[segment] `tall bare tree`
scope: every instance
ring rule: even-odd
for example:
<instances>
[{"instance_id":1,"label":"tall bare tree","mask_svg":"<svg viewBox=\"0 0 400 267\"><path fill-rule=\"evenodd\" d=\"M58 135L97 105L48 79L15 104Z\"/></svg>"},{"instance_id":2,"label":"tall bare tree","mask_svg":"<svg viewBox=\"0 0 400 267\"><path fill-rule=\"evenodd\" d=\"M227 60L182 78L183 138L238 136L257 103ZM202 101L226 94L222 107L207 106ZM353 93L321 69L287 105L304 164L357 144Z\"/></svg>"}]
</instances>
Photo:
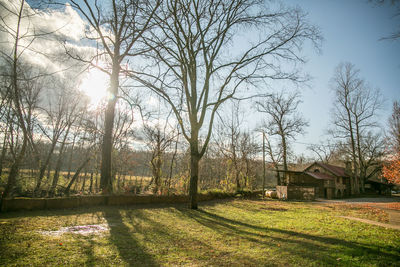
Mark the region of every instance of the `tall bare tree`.
<instances>
[{"instance_id":1,"label":"tall bare tree","mask_svg":"<svg viewBox=\"0 0 400 267\"><path fill-rule=\"evenodd\" d=\"M288 79L296 82L304 80L297 70L283 68L282 62L295 63L303 62L298 50L306 39L317 43L320 39L318 30L307 22L305 14L299 9L279 7L275 10L264 1L252 0L241 1L237 0L208 1L204 0L165 0L154 18L159 27L153 31L151 38L146 39L147 45L153 50L151 55L156 66L155 71L160 70L160 75L148 75L148 79L138 77L141 73L132 73L136 78L163 98L171 107L180 125L182 134L190 145L190 184L189 189L190 207L197 210L197 197L199 174L199 162L205 153L211 137L215 114L226 101L233 98L240 98L249 93L245 89L257 82L278 79ZM253 33L253 38L249 38L248 32Z\"/></svg>"},{"instance_id":2,"label":"tall bare tree","mask_svg":"<svg viewBox=\"0 0 400 267\"><path fill-rule=\"evenodd\" d=\"M387 142L390 148L393 152L398 153L400 152L400 105L398 101L394 101L393 104L392 114L388 122L389 130L387 136Z\"/></svg>"},{"instance_id":3,"label":"tall bare tree","mask_svg":"<svg viewBox=\"0 0 400 267\"><path fill-rule=\"evenodd\" d=\"M47 103L43 103L41 110L42 116L41 123L38 124L42 134L46 136L50 142L49 148L42 162L38 150L35 145L32 133L30 139L38 158L39 163L39 173L34 192L35 196L39 192L45 172L49 164L57 145L60 144L62 149L58 150L60 154L65 146L65 142L72 124L71 118L76 118L75 110L77 110L79 106L79 92L71 90L70 85L65 80L55 79L52 81L47 80L48 84L53 84L53 89L49 89L46 93ZM60 138L64 135L64 140L60 142Z\"/></svg>"},{"instance_id":4,"label":"tall bare tree","mask_svg":"<svg viewBox=\"0 0 400 267\"><path fill-rule=\"evenodd\" d=\"M301 102L299 93L297 92L287 94L287 97L283 91L281 92L272 94L261 101L256 102L258 111L266 114L267 118L264 123L263 128L269 136L279 136L280 140L280 146L282 149L283 169L288 172L288 154L289 140L292 139L294 140L298 134L304 134L304 128L308 126L308 122L301 115L298 110L298 106Z\"/></svg>"},{"instance_id":5,"label":"tall bare tree","mask_svg":"<svg viewBox=\"0 0 400 267\"><path fill-rule=\"evenodd\" d=\"M351 193L357 194L363 189L362 184L365 179L365 174L364 170L368 168L365 164L368 160L363 152L363 146L365 146L367 140L366 138L372 134L371 132L378 127L376 119L377 113L382 104L382 98L379 91L371 88L364 80L359 77L359 71L352 63L340 63L336 69L332 82L335 97L334 106L332 112L332 120L334 128L329 130L335 138L343 139L348 145L348 150L353 164L353 175Z\"/></svg>"},{"instance_id":6,"label":"tall bare tree","mask_svg":"<svg viewBox=\"0 0 400 267\"><path fill-rule=\"evenodd\" d=\"M228 159L233 170L234 175L234 179L236 186L236 191L240 191L242 187L240 176L241 172L240 151L240 141L242 133L240 127L243 121L243 117L241 115L239 103L233 103L230 111L226 112L232 114L220 118L219 123L216 130L214 135L216 139L215 143L219 149L220 153L227 159Z\"/></svg>"},{"instance_id":7,"label":"tall bare tree","mask_svg":"<svg viewBox=\"0 0 400 267\"><path fill-rule=\"evenodd\" d=\"M67 49L67 53L77 60L86 62L94 67L99 69L109 75L110 81L108 89L109 95L105 112L102 152L101 175L100 186L104 194L112 191L112 156L114 123L116 103L119 96L119 91L121 75L126 69L129 59L132 59L149 49L140 45L140 41L144 34L152 25L152 18L159 5L159 1L112 0L103 5L98 1L93 1L85 0L81 1L69 0L68 3L82 15L89 25L87 34L87 38L95 41L99 49L95 55L88 58L73 51ZM104 62L105 67L99 62Z\"/></svg>"},{"instance_id":8,"label":"tall bare tree","mask_svg":"<svg viewBox=\"0 0 400 267\"><path fill-rule=\"evenodd\" d=\"M159 191L161 184L162 172L162 168L164 160L164 155L167 148L171 145L175 138L174 132L168 131L166 126L167 124L163 127L159 124L152 126L145 124L144 127L144 133L146 137L146 143L149 149L151 154L150 161L150 165L152 172L152 179L150 183L154 183L153 192L156 193Z\"/></svg>"},{"instance_id":9,"label":"tall bare tree","mask_svg":"<svg viewBox=\"0 0 400 267\"><path fill-rule=\"evenodd\" d=\"M14 155L14 159L12 164L10 170L6 187L3 193L3 198L9 197L16 183L16 179L18 175L20 166L28 147L29 138L27 117L25 113L23 102L23 90L21 81L26 81L20 76L24 73L22 69L23 55L35 40L37 36L32 34L32 26L29 21L34 14L25 8L26 4L24 0L13 2L8 2L0 1L0 31L4 39L10 41L13 45L6 48L2 45L2 50L0 50L1 60L5 62L10 68L9 79L10 77L10 95L15 116L17 119L17 123L22 132L22 143L19 149ZM31 80L35 77L29 77Z\"/></svg>"}]
</instances>

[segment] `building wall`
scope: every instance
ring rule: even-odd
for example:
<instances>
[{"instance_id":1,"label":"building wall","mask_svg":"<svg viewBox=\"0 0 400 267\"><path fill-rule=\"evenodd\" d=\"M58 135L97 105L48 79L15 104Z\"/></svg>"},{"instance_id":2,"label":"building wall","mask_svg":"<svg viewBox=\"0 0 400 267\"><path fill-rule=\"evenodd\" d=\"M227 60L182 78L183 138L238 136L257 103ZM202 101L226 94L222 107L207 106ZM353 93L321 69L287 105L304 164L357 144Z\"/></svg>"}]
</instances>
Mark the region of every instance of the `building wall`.
<instances>
[{"instance_id":1,"label":"building wall","mask_svg":"<svg viewBox=\"0 0 400 267\"><path fill-rule=\"evenodd\" d=\"M324 181L325 180L319 180L312 177L306 174L302 173L286 173L286 176L289 182L289 185L302 186L315 187L314 191L315 197L325 197L324 186L325 186Z\"/></svg>"},{"instance_id":2,"label":"building wall","mask_svg":"<svg viewBox=\"0 0 400 267\"><path fill-rule=\"evenodd\" d=\"M310 172L314 172L317 170L321 173L327 174L332 176L336 179L333 181L326 180L324 184L325 189L326 188L332 188L332 190L329 190L331 197L340 198L351 195L350 194L350 183L349 178L345 177L339 177L332 174L332 173L317 165L313 165L309 170Z\"/></svg>"},{"instance_id":3,"label":"building wall","mask_svg":"<svg viewBox=\"0 0 400 267\"><path fill-rule=\"evenodd\" d=\"M315 198L315 187L309 186L301 186L290 185L286 186L277 186L277 194L279 199L298 200L314 200Z\"/></svg>"}]
</instances>

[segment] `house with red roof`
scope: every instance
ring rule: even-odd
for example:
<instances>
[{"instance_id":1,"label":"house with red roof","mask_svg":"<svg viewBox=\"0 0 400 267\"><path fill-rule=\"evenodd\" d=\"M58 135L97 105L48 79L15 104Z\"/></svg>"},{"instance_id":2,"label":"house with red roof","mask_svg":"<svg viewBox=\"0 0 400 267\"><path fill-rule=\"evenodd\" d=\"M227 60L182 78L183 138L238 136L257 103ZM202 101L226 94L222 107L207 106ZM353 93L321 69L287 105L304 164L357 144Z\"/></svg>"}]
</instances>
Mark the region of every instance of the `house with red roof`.
<instances>
[{"instance_id":1,"label":"house with red roof","mask_svg":"<svg viewBox=\"0 0 400 267\"><path fill-rule=\"evenodd\" d=\"M324 180L324 186L319 188L318 192L316 192L317 197L332 198L339 198L349 196L351 192L350 188L351 184L350 181L351 173L349 165L345 168L338 166L317 162L315 162L304 170L305 174L309 175L317 180Z\"/></svg>"},{"instance_id":2,"label":"house with red roof","mask_svg":"<svg viewBox=\"0 0 400 267\"><path fill-rule=\"evenodd\" d=\"M277 186L278 198L295 199L303 199L326 198L328 199L345 197L350 195L350 178L351 174L349 164L346 168L338 166L317 162L315 162L302 171L280 171L283 175L283 184Z\"/></svg>"}]
</instances>

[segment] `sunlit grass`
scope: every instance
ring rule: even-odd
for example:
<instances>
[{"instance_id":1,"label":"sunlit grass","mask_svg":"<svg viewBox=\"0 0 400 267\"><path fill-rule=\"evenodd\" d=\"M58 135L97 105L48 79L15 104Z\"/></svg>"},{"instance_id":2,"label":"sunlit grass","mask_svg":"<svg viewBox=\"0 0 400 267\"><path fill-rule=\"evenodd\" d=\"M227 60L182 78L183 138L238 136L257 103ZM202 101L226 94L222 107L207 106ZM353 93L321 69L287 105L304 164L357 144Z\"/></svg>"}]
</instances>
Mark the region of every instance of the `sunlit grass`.
<instances>
[{"instance_id":1,"label":"sunlit grass","mask_svg":"<svg viewBox=\"0 0 400 267\"><path fill-rule=\"evenodd\" d=\"M339 207L334 209L319 207L312 203L251 200L233 200L227 201L211 202L201 205L198 211L186 209L185 206L145 206L125 208L105 207L60 211L12 212L0 215L0 266L42 265L53 266L69 265L122 266L179 266L183 265L196 266L366 266L393 266L399 263L400 255L400 231L388 229L337 217L348 212ZM83 236L67 233L60 236L45 236L40 231L58 230L62 227L90 224L108 224L111 231L99 235ZM365 209L352 210L352 215L361 217Z\"/></svg>"}]
</instances>

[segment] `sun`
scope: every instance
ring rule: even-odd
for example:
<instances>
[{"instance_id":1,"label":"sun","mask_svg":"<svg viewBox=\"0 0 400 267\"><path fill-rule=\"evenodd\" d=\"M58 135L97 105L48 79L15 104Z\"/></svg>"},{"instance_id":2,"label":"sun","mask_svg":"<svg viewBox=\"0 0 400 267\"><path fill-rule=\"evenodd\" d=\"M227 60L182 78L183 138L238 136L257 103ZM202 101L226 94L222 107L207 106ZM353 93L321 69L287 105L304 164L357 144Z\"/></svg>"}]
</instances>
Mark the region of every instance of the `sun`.
<instances>
[{"instance_id":1,"label":"sun","mask_svg":"<svg viewBox=\"0 0 400 267\"><path fill-rule=\"evenodd\" d=\"M90 100L90 104L95 107L99 106L101 102L105 100L107 96L107 89L109 85L109 76L105 73L97 69L90 69L86 75L82 80L79 88Z\"/></svg>"}]
</instances>

